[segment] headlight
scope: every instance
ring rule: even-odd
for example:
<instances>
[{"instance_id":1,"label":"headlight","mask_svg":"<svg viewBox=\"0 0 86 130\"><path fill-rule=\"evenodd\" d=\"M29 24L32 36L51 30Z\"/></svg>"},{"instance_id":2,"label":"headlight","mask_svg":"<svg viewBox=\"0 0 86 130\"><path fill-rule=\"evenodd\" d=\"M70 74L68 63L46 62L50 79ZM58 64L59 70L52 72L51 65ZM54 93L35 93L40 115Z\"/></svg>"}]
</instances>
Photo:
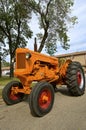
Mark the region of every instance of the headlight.
<instances>
[{"instance_id":1,"label":"headlight","mask_svg":"<svg viewBox=\"0 0 86 130\"><path fill-rule=\"evenodd\" d=\"M32 56L31 55L30 53L26 53L26 59L28 59Z\"/></svg>"}]
</instances>

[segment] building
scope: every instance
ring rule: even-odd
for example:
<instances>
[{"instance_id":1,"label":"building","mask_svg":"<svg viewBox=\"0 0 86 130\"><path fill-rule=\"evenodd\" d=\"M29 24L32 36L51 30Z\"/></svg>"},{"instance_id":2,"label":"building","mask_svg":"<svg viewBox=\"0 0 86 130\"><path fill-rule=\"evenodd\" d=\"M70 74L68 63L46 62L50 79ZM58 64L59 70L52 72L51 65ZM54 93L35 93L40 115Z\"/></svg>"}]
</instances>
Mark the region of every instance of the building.
<instances>
[{"instance_id":1,"label":"building","mask_svg":"<svg viewBox=\"0 0 86 130\"><path fill-rule=\"evenodd\" d=\"M67 54L57 55L56 57L60 58L71 59L72 61L76 61L80 62L83 67L86 73L86 51L82 51L80 52L71 53Z\"/></svg>"},{"instance_id":2,"label":"building","mask_svg":"<svg viewBox=\"0 0 86 130\"><path fill-rule=\"evenodd\" d=\"M10 72L10 67L2 67L2 76L9 76Z\"/></svg>"}]
</instances>

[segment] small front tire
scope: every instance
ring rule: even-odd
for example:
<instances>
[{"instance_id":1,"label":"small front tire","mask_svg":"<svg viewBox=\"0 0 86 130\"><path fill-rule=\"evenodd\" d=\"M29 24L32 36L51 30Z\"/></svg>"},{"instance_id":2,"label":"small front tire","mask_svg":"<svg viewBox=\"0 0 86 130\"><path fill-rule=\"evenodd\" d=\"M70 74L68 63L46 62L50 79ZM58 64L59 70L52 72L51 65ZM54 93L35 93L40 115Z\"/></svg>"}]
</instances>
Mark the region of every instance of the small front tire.
<instances>
[{"instance_id":1,"label":"small front tire","mask_svg":"<svg viewBox=\"0 0 86 130\"><path fill-rule=\"evenodd\" d=\"M18 81L12 81L10 82L3 88L2 93L2 97L4 101L7 105L12 105L18 103L22 101L24 97L24 94L23 93L11 94L12 88L12 87L16 87L23 88L22 84Z\"/></svg>"}]
</instances>

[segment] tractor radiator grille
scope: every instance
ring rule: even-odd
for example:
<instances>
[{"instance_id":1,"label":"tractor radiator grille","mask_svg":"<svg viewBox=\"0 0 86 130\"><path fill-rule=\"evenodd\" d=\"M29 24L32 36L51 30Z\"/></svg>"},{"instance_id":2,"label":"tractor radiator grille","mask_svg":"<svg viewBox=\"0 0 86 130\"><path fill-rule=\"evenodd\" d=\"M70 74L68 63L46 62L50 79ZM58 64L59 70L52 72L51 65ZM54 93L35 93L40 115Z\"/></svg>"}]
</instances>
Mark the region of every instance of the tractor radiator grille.
<instances>
[{"instance_id":1,"label":"tractor radiator grille","mask_svg":"<svg viewBox=\"0 0 86 130\"><path fill-rule=\"evenodd\" d=\"M26 67L25 57L25 53L18 53L17 56L17 69L25 69Z\"/></svg>"}]
</instances>

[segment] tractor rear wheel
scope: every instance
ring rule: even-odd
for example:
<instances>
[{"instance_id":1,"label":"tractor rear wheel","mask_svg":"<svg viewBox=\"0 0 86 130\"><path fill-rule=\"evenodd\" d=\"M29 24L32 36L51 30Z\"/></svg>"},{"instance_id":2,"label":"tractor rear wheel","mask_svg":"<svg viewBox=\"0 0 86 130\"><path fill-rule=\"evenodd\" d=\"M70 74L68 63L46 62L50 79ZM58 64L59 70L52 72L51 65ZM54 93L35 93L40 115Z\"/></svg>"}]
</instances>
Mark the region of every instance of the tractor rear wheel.
<instances>
[{"instance_id":1,"label":"tractor rear wheel","mask_svg":"<svg viewBox=\"0 0 86 130\"><path fill-rule=\"evenodd\" d=\"M80 63L78 62L71 62L68 67L66 75L66 83L70 93L75 96L80 96L84 94L85 88L85 77L83 69Z\"/></svg>"},{"instance_id":2,"label":"tractor rear wheel","mask_svg":"<svg viewBox=\"0 0 86 130\"><path fill-rule=\"evenodd\" d=\"M4 88L2 92L2 97L4 101L7 105L12 105L18 103L23 100L24 96L24 94L22 93L12 94L12 88L15 87L23 88L22 84L18 81L12 81L8 83Z\"/></svg>"},{"instance_id":3,"label":"tractor rear wheel","mask_svg":"<svg viewBox=\"0 0 86 130\"><path fill-rule=\"evenodd\" d=\"M54 100L54 90L52 85L47 82L41 81L43 82L38 82L33 88L30 95L29 100L29 104L31 111L31 112L33 116L37 116L41 117L48 113L49 113L53 106Z\"/></svg>"}]
</instances>

